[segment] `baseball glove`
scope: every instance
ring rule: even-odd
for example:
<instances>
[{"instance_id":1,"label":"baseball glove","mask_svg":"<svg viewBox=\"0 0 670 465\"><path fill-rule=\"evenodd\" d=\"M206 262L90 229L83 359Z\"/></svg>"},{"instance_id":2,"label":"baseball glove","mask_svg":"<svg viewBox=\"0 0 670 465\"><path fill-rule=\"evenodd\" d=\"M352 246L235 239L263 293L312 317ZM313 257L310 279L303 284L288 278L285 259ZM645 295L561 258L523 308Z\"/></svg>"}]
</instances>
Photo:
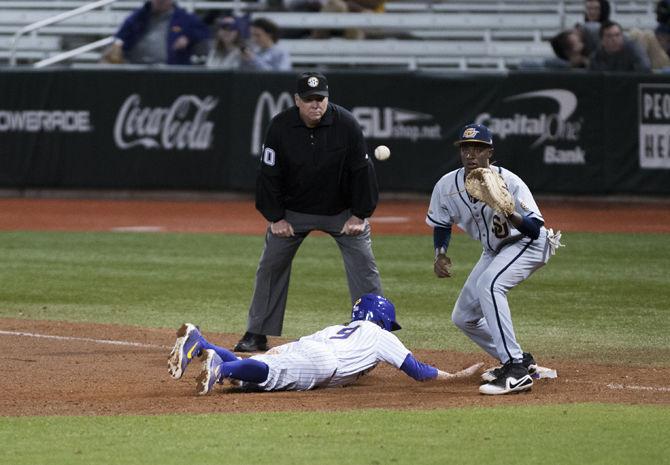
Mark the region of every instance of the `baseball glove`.
<instances>
[{"instance_id":1,"label":"baseball glove","mask_svg":"<svg viewBox=\"0 0 670 465\"><path fill-rule=\"evenodd\" d=\"M469 195L483 202L495 210L502 213L506 216L511 215L515 209L515 203L501 175L488 168L478 168L471 171L466 178L465 183L465 188Z\"/></svg>"},{"instance_id":2,"label":"baseball glove","mask_svg":"<svg viewBox=\"0 0 670 465\"><path fill-rule=\"evenodd\" d=\"M450 258L446 256L446 254L438 252L435 257L434 266L434 272L436 276L440 278L451 277L451 268L452 266Z\"/></svg>"}]
</instances>

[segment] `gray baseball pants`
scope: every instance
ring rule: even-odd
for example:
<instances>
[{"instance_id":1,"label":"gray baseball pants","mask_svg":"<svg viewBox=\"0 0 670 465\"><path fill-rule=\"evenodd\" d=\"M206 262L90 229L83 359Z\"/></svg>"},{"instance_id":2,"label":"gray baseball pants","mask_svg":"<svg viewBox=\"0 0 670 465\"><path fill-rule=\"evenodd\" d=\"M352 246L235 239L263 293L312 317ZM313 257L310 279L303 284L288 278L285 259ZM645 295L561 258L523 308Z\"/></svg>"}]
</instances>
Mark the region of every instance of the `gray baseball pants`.
<instances>
[{"instance_id":1,"label":"gray baseball pants","mask_svg":"<svg viewBox=\"0 0 670 465\"><path fill-rule=\"evenodd\" d=\"M340 233L344 224L351 216L351 212L346 210L339 214L330 216L305 214L286 210L285 218L292 226L296 235L287 238L274 236L268 226L265 239L265 244L256 273L254 292L249 310L248 323L248 331L257 334L281 336L287 299L292 262L300 245L311 231L319 230L329 234L334 238L342 254L352 304L362 295L368 293L383 294L380 277L372 250L369 223L360 236L347 236Z\"/></svg>"}]
</instances>

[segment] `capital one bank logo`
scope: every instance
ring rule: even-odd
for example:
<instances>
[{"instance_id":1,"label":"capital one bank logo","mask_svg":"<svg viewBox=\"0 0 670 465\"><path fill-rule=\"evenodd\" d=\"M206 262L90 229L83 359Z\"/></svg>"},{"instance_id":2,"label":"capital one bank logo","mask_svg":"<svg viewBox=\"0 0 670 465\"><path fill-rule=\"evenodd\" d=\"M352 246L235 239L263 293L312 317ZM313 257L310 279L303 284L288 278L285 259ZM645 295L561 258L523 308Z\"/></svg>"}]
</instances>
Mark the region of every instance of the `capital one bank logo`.
<instances>
[{"instance_id":1,"label":"capital one bank logo","mask_svg":"<svg viewBox=\"0 0 670 465\"><path fill-rule=\"evenodd\" d=\"M210 113L218 103L218 99L208 95L202 99L194 95L180 95L169 107L160 107L142 106L139 94L131 94L124 102L118 112L114 127L114 140L117 147L121 149L128 149L140 146L149 149L182 150L207 150L211 148L213 140L214 123L207 119Z\"/></svg>"},{"instance_id":2,"label":"capital one bank logo","mask_svg":"<svg viewBox=\"0 0 670 465\"><path fill-rule=\"evenodd\" d=\"M518 112L506 117L484 113L477 115L474 123L487 125L497 138L504 140L509 137L529 137L534 139L529 148L533 149L544 145L544 164L586 164L585 152L579 145L583 123L582 119L575 120L572 117L578 105L578 99L573 92L563 89L546 89L523 93L504 98L503 102L516 102L532 99L537 101L536 106L540 111L533 114ZM560 143L561 147L556 146Z\"/></svg>"}]
</instances>

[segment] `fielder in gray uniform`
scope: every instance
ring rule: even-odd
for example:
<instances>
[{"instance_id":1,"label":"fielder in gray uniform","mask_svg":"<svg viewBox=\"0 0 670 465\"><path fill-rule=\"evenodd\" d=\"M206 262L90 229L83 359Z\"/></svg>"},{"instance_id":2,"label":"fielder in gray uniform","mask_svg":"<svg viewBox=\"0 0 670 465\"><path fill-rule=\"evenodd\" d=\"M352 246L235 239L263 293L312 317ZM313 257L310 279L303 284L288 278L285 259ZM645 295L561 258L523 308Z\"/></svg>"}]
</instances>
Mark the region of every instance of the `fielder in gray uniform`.
<instances>
[{"instance_id":1,"label":"fielder in gray uniform","mask_svg":"<svg viewBox=\"0 0 670 465\"><path fill-rule=\"evenodd\" d=\"M435 184L426 221L434 230L435 261L434 271L439 278L451 277L451 261L446 254L450 239L452 225L456 224L472 238L481 242L483 247L482 255L468 277L453 309L452 317L453 323L490 355L502 363L501 367L485 371L481 377L487 383L480 386L480 393L495 395L530 390L533 384L532 375L537 366L530 353L524 353L515 335L506 293L546 263L560 245L560 234L544 228L544 219L529 189L521 179L507 169L489 164L494 150L491 132L483 125L469 124L461 130L457 143L463 167L446 174ZM477 168L488 168L502 176L515 202L515 211L507 217L467 194L464 182L468 173Z\"/></svg>"},{"instance_id":2,"label":"fielder in gray uniform","mask_svg":"<svg viewBox=\"0 0 670 465\"><path fill-rule=\"evenodd\" d=\"M343 257L351 301L367 293L383 294L379 275L372 249L368 219L373 214L378 200L378 188L374 167L368 155L361 128L351 113L345 109L328 101L329 90L326 77L318 73L303 73L298 77L294 99L295 106L275 116L268 129L258 170L256 193L256 207L269 222L263 252L257 269L254 292L249 310L247 331L233 350L245 352L263 351L267 349L267 335L281 336L287 298L292 261L300 245L311 231L318 230L325 232L335 239Z\"/></svg>"},{"instance_id":3,"label":"fielder in gray uniform","mask_svg":"<svg viewBox=\"0 0 670 465\"><path fill-rule=\"evenodd\" d=\"M351 322L345 325L334 325L293 342L275 347L265 353L242 360L224 348L213 345L204 338L197 327L191 324L184 324L177 332L177 340L168 360L168 371L174 379L180 379L192 359L197 359L200 371L196 378L196 392L201 395L209 393L217 382L222 384L224 379L231 379L247 390L262 391L293 390L306 390L350 385L372 370L381 362L390 364L418 381L469 377L477 373L482 364L478 363L456 373L449 373L418 361L391 331L402 329L396 321L394 305L382 296L367 293L356 301L352 309Z\"/></svg>"}]
</instances>

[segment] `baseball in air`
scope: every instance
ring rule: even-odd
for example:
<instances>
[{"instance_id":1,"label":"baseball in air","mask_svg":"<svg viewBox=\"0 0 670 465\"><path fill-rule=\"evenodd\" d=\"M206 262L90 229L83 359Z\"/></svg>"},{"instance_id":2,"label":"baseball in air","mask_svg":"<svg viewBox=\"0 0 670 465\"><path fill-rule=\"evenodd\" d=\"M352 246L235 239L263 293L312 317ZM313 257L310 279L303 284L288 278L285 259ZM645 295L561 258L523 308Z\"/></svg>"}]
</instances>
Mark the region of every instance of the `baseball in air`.
<instances>
[{"instance_id":1,"label":"baseball in air","mask_svg":"<svg viewBox=\"0 0 670 465\"><path fill-rule=\"evenodd\" d=\"M387 146L383 145L382 145L375 147L374 155L376 159L382 161L387 160L390 156L390 150Z\"/></svg>"}]
</instances>

